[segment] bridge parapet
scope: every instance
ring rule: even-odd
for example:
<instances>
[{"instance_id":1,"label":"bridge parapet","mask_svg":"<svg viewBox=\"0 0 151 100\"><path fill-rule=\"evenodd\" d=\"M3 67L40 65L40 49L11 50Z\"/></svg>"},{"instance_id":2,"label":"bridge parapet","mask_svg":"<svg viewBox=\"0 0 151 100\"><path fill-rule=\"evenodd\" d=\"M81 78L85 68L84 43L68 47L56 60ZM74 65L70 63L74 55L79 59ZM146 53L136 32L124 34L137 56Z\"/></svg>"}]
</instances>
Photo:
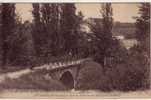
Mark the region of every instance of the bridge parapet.
<instances>
[{"instance_id":1,"label":"bridge parapet","mask_svg":"<svg viewBox=\"0 0 151 100\"><path fill-rule=\"evenodd\" d=\"M47 64L37 67L32 68L36 70L40 69L44 69L51 70L59 68L66 67L74 65L77 65L89 60L91 60L91 58L85 58L81 59L72 61L60 62L56 62L52 63L52 62L48 64Z\"/></svg>"}]
</instances>

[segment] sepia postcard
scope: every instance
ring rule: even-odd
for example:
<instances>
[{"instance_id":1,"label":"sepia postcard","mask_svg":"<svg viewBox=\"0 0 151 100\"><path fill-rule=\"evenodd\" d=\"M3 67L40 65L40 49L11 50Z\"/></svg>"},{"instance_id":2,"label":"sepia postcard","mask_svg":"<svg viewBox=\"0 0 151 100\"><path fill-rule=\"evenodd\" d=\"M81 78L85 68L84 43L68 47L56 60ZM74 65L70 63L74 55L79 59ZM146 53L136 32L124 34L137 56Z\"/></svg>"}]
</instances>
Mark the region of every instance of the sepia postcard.
<instances>
[{"instance_id":1,"label":"sepia postcard","mask_svg":"<svg viewBox=\"0 0 151 100\"><path fill-rule=\"evenodd\" d=\"M150 50L150 16L151 2L62 2L1 2L0 0L0 76L0 99L125 99L134 98L151 99L151 85Z\"/></svg>"}]
</instances>

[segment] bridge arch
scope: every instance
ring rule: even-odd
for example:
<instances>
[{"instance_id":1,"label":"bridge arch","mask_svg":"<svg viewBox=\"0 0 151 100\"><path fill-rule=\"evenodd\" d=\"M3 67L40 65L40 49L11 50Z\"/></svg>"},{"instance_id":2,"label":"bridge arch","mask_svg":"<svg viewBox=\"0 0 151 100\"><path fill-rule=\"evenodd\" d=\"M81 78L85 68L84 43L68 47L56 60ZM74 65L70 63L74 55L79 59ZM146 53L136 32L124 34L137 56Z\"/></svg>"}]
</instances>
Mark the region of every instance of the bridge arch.
<instances>
[{"instance_id":1,"label":"bridge arch","mask_svg":"<svg viewBox=\"0 0 151 100\"><path fill-rule=\"evenodd\" d=\"M61 75L60 80L64 86L66 86L67 89L73 89L74 87L74 78L71 72L70 71L66 71Z\"/></svg>"}]
</instances>

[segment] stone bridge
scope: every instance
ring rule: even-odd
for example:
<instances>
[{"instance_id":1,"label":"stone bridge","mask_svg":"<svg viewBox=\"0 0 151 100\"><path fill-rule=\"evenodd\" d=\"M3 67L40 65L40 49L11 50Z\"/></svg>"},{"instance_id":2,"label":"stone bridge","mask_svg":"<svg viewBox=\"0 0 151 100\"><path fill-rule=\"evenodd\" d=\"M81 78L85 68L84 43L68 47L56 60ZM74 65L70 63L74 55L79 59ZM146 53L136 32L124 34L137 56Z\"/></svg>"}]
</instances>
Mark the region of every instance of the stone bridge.
<instances>
[{"instance_id":1,"label":"stone bridge","mask_svg":"<svg viewBox=\"0 0 151 100\"><path fill-rule=\"evenodd\" d=\"M46 69L48 73L47 75L49 75L52 79L57 80L59 81L69 89L71 89L76 88L78 80L77 82L77 80L79 72L82 67L84 67L83 64L86 61L90 60L90 58L84 58L86 59L82 59L68 62L63 62L53 63L52 65L52 63L42 66L33 68L36 70L39 69Z\"/></svg>"}]
</instances>

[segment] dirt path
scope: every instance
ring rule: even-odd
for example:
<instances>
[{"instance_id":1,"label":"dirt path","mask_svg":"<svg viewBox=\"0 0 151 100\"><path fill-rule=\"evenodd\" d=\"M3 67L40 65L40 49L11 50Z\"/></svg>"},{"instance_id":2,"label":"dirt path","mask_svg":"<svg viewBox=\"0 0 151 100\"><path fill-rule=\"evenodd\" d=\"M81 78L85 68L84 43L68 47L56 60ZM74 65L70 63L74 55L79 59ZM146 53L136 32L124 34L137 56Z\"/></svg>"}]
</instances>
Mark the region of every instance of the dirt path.
<instances>
[{"instance_id":1,"label":"dirt path","mask_svg":"<svg viewBox=\"0 0 151 100\"><path fill-rule=\"evenodd\" d=\"M6 73L0 75L0 83L4 81L6 78L10 78L13 79L18 78L23 75L26 74L30 74L28 73L34 72L30 69L26 69L18 71L14 72L10 72Z\"/></svg>"}]
</instances>

